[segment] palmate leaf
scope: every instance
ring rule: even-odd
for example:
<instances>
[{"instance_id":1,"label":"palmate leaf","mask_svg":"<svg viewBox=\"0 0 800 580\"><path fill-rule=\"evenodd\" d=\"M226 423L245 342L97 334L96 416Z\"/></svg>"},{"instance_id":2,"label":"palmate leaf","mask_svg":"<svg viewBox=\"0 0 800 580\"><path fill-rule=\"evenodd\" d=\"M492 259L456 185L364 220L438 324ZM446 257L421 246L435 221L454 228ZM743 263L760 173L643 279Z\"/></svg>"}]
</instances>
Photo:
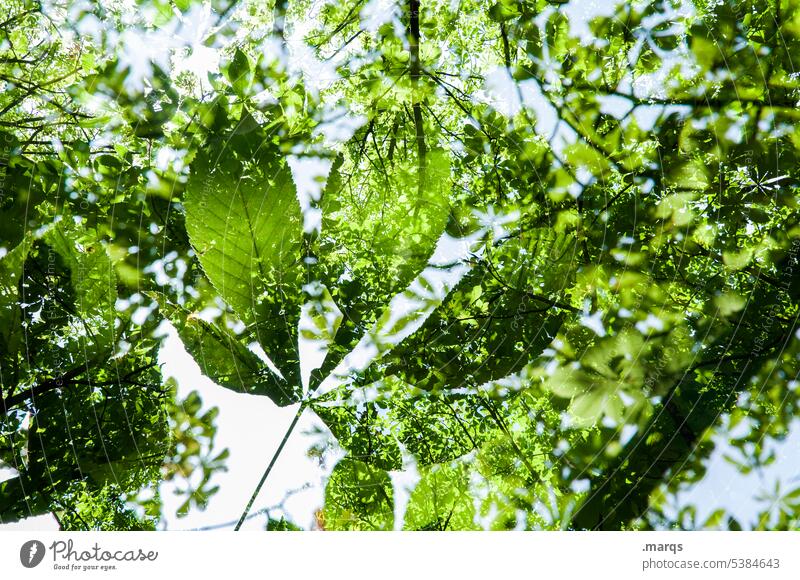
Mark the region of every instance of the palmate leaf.
<instances>
[{"instance_id":1,"label":"palmate leaf","mask_svg":"<svg viewBox=\"0 0 800 580\"><path fill-rule=\"evenodd\" d=\"M5 374L5 380L15 383L46 380L83 361L106 361L116 352L120 331L115 327L118 317L115 305L117 295L116 280L112 262L105 246L99 242L95 231L76 222L69 215L51 225L27 236L17 255L7 256L17 260L22 258L22 250L25 250L24 262L19 274L20 299L24 304L16 324L9 329L9 352L13 358L20 355L14 351L24 339L28 352L45 363L35 367L25 364L13 364L14 374ZM62 338L53 340L60 333Z\"/></svg>"},{"instance_id":2,"label":"palmate leaf","mask_svg":"<svg viewBox=\"0 0 800 580\"><path fill-rule=\"evenodd\" d=\"M426 320L442 303L468 269L464 264L457 263L447 268L430 266L421 273L407 289L393 297L383 309L378 319L364 332L359 341L330 374L316 391L315 395L320 396L325 395L340 384L350 382L356 377L370 379L370 374L363 372L375 367L373 363L415 333Z\"/></svg>"},{"instance_id":3,"label":"palmate leaf","mask_svg":"<svg viewBox=\"0 0 800 580\"><path fill-rule=\"evenodd\" d=\"M401 447L415 458L417 465L422 466L446 462L461 457L479 447L491 429L485 420L488 411L481 395L453 395L446 392L434 393L417 389L392 375L359 389L344 385L312 405L313 410L325 421L340 444L354 457L365 463L384 469L400 469L402 462Z\"/></svg>"},{"instance_id":4,"label":"palmate leaf","mask_svg":"<svg viewBox=\"0 0 800 580\"><path fill-rule=\"evenodd\" d=\"M449 156L444 150L435 150L428 155L425 172L422 176L416 162L409 160L397 164L390 173L369 175L364 181L344 180L336 167L329 179L320 204L323 214L319 256L329 269L340 270L349 267L352 278L366 280L369 291L381 294L384 300L404 288L425 265L447 223L449 210L450 168ZM378 286L373 276L384 276Z\"/></svg>"},{"instance_id":5,"label":"palmate leaf","mask_svg":"<svg viewBox=\"0 0 800 580\"><path fill-rule=\"evenodd\" d=\"M116 297L116 278L111 260L105 246L99 242L95 231L84 227L68 215L52 224L26 236L21 244L3 260L9 282L15 281L23 291L17 298L23 302L17 310L5 308L3 316L9 316L9 322L17 321L7 329L9 353L12 357L25 329L24 339L28 350L47 363L38 368L27 365L16 365L17 372L12 376L6 374L5 380L23 381L23 375L30 374L29 380L47 378L80 360L104 360L115 352L118 335L115 325L118 317L115 307ZM9 296L15 295L15 290L9 285L2 291ZM64 332L57 344L53 339L54 332Z\"/></svg>"},{"instance_id":6,"label":"palmate leaf","mask_svg":"<svg viewBox=\"0 0 800 580\"><path fill-rule=\"evenodd\" d=\"M266 136L251 127L246 134L235 134L223 144L213 142L195 158L185 200L187 232L205 273L220 295L248 327L248 335L258 341L282 375L283 383L277 382L269 395L281 405L299 400L305 390L300 372L298 330L324 354L329 348L335 353L311 377L312 390L358 341L367 322L374 322L394 294L405 287L425 265L448 219L449 160L443 152L432 151L424 182L420 184L417 165L401 166L394 181L372 180L355 190L345 187L337 166L333 169L320 204L323 211L322 236L304 242L299 205L289 169L279 153L265 144L262 152L257 143ZM303 259L303 253L310 250L314 259Z\"/></svg>"},{"instance_id":7,"label":"palmate leaf","mask_svg":"<svg viewBox=\"0 0 800 580\"><path fill-rule=\"evenodd\" d=\"M302 312L299 327L300 337L304 342L305 359L301 368L303 389L304 396L308 394L308 388L311 374L323 363L332 342L341 324L343 316L326 287L319 283L305 285L304 290L308 297L308 301L302 306Z\"/></svg>"},{"instance_id":8,"label":"palmate leaf","mask_svg":"<svg viewBox=\"0 0 800 580\"><path fill-rule=\"evenodd\" d=\"M246 159L249 151L236 149L241 140L233 139L216 155L208 151L200 154L193 164L185 200L187 232L204 271L221 296L247 325L249 334L259 342L287 381L286 393L296 391L296 396L279 398L283 404L299 396L299 362L297 327L302 302L303 268L301 258L302 229L300 211L289 169L281 159L274 157L269 150Z\"/></svg>"},{"instance_id":9,"label":"palmate leaf","mask_svg":"<svg viewBox=\"0 0 800 580\"><path fill-rule=\"evenodd\" d=\"M387 402L388 413L392 421L392 431L408 453L412 455L421 467L450 461L466 455L480 445L492 427L485 420L487 411L482 399L477 396L439 396L426 393L415 397L397 397Z\"/></svg>"}]
</instances>

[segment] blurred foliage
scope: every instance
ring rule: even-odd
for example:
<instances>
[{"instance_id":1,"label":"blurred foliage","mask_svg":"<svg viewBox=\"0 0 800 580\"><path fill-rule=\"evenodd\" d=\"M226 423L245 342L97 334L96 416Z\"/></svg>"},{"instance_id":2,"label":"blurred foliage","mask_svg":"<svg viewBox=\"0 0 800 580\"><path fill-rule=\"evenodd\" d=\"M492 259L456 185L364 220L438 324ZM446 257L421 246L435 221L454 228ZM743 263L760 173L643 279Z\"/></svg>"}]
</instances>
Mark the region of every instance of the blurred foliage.
<instances>
[{"instance_id":1,"label":"blurred foliage","mask_svg":"<svg viewBox=\"0 0 800 580\"><path fill-rule=\"evenodd\" d=\"M172 324L203 373L220 386L318 414L345 454L330 474L316 525L324 529L793 529L798 527L798 482L766 481L751 499L762 510L750 521L681 500L705 478L712 459L721 456L744 477L768 472L782 441L797 433L800 212L798 205L800 3L793 0L647 0L629 3L443 0L241 3L147 0L131 4L5 0L0 35L0 459L18 474L0 484L0 522L53 511L64 529L141 529L155 526L163 514L158 482L175 482L185 500L178 515L207 506L228 453L214 449L216 410L205 410L196 391L180 402L157 364L164 320ZM393 474L409 470L417 476L402 511ZM268 530L295 527L284 519L269 521Z\"/></svg>"}]
</instances>

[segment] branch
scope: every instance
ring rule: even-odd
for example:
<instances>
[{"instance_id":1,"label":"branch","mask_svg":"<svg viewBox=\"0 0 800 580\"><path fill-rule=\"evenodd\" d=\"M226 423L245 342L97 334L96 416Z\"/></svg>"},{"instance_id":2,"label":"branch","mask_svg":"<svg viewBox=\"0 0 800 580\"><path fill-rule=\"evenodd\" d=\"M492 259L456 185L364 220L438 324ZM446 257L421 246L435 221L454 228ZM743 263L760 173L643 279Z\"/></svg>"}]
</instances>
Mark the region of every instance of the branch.
<instances>
[{"instance_id":1,"label":"branch","mask_svg":"<svg viewBox=\"0 0 800 580\"><path fill-rule=\"evenodd\" d=\"M106 381L77 380L75 379L86 371L86 367L82 365L73 369L58 377L49 379L5 399L0 398L4 413L26 401L56 389L71 385L109 386L119 384L133 384L139 386L146 386L131 380L134 376L150 368L157 366L158 362L152 362L135 368L120 378Z\"/></svg>"},{"instance_id":2,"label":"branch","mask_svg":"<svg viewBox=\"0 0 800 580\"><path fill-rule=\"evenodd\" d=\"M425 141L423 120L418 88L422 73L420 64L419 49L420 37L419 20L420 0L408 0L409 16L409 39L410 61L410 73L412 88L412 106L416 137L419 169L420 173L419 186L423 186L425 170L427 147Z\"/></svg>"},{"instance_id":3,"label":"branch","mask_svg":"<svg viewBox=\"0 0 800 580\"><path fill-rule=\"evenodd\" d=\"M580 309L565 303L560 302L532 292L509 285L507 282L500 278L492 266L490 258L485 261L488 270L491 276L506 289L522 294L534 300L541 302L550 306L575 313L581 312Z\"/></svg>"},{"instance_id":4,"label":"branch","mask_svg":"<svg viewBox=\"0 0 800 580\"><path fill-rule=\"evenodd\" d=\"M27 15L40 12L39 7L34 9L29 9L12 16L4 21L0 23L0 29L4 28L14 21Z\"/></svg>"},{"instance_id":5,"label":"branch","mask_svg":"<svg viewBox=\"0 0 800 580\"><path fill-rule=\"evenodd\" d=\"M504 22L500 22L500 29L503 46L504 63L507 69L511 70L511 63L509 41L507 31Z\"/></svg>"},{"instance_id":6,"label":"branch","mask_svg":"<svg viewBox=\"0 0 800 580\"><path fill-rule=\"evenodd\" d=\"M285 41L285 17L288 6L288 0L275 0L273 11L273 34L274 34Z\"/></svg>"},{"instance_id":7,"label":"branch","mask_svg":"<svg viewBox=\"0 0 800 580\"><path fill-rule=\"evenodd\" d=\"M79 366L58 377L46 380L23 391L9 397L1 400L4 413L28 400L44 394L48 392L64 386L70 383L70 380L78 376L85 370L83 366Z\"/></svg>"}]
</instances>

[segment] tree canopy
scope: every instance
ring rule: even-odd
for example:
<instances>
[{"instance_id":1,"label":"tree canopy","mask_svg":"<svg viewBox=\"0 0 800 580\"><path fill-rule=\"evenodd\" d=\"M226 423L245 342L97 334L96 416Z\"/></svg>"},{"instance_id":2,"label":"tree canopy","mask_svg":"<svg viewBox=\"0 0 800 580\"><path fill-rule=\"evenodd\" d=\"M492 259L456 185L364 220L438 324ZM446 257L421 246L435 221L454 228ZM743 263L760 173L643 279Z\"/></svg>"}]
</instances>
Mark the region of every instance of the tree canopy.
<instances>
[{"instance_id":1,"label":"tree canopy","mask_svg":"<svg viewBox=\"0 0 800 580\"><path fill-rule=\"evenodd\" d=\"M216 410L204 412L197 392L181 401L157 362L168 322L205 375L220 386L319 416L345 454L332 470L317 519L323 529L788 529L800 526L800 487L771 487L753 521L739 521L724 509L702 518L678 497L705 477L710 457L721 448L743 473L762 470L776 459L775 445L792 431L800 392L800 206L800 3L793 0L646 0L613 4L535 0L275 0L132 0L128 2L0 0L0 463L16 473L0 484L0 523L51 511L64 529L155 529L162 515L160 498L142 493L166 480L183 481L186 511L205 507L228 453L214 448ZM420 475L399 521L391 473L411 469ZM263 449L264 484L279 449ZM283 519L270 529L296 527Z\"/></svg>"}]
</instances>

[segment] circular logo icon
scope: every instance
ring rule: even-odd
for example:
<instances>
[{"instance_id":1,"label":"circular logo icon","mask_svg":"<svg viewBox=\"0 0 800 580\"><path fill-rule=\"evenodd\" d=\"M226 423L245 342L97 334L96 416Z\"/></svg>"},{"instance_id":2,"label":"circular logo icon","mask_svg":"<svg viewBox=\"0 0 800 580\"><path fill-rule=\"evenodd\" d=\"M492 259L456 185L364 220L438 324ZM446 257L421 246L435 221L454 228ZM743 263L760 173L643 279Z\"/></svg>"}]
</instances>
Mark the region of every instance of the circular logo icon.
<instances>
[{"instance_id":1,"label":"circular logo icon","mask_svg":"<svg viewBox=\"0 0 800 580\"><path fill-rule=\"evenodd\" d=\"M29 540L23 544L20 550L20 560L23 566L27 568L33 568L40 564L45 555L45 546L41 541L35 540Z\"/></svg>"}]
</instances>

